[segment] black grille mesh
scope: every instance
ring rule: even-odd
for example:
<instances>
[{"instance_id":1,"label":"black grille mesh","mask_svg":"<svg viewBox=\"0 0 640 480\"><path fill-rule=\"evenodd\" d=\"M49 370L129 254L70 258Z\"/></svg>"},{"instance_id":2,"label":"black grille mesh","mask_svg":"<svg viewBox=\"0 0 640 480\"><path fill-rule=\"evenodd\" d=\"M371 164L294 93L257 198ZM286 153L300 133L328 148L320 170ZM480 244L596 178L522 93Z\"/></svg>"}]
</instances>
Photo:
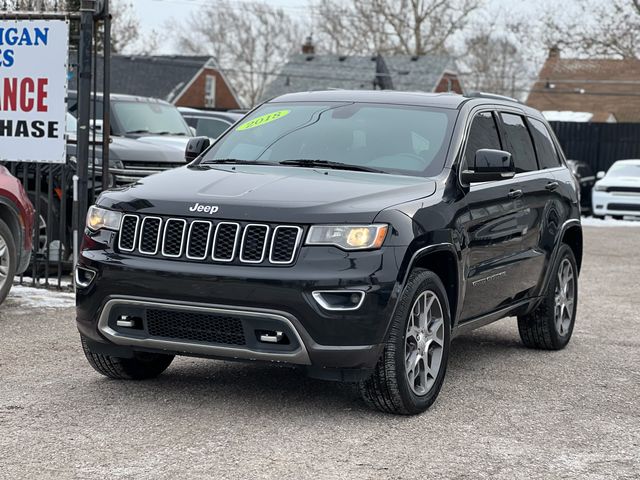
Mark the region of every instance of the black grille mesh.
<instances>
[{"instance_id":1,"label":"black grille mesh","mask_svg":"<svg viewBox=\"0 0 640 480\"><path fill-rule=\"evenodd\" d=\"M148 309L146 313L147 329L151 336L164 338L230 345L246 345L241 319L233 316L204 313L187 312L171 310Z\"/></svg>"},{"instance_id":2,"label":"black grille mesh","mask_svg":"<svg viewBox=\"0 0 640 480\"><path fill-rule=\"evenodd\" d=\"M248 261L252 261L256 262L261 260L262 258L265 246L268 229L266 226L256 225L250 225L245 228L244 238L241 255L241 260Z\"/></svg>"},{"instance_id":3,"label":"black grille mesh","mask_svg":"<svg viewBox=\"0 0 640 480\"><path fill-rule=\"evenodd\" d=\"M292 261L295 254L295 249L298 237L299 231L298 227L279 227L275 230L272 243L271 261L288 263Z\"/></svg>"},{"instance_id":4,"label":"black grille mesh","mask_svg":"<svg viewBox=\"0 0 640 480\"><path fill-rule=\"evenodd\" d=\"M189 240L187 247L187 255L196 258L205 258L207 252L208 246L207 242L211 225L209 222L196 221L191 224Z\"/></svg>"},{"instance_id":5,"label":"black grille mesh","mask_svg":"<svg viewBox=\"0 0 640 480\"><path fill-rule=\"evenodd\" d=\"M237 234L238 234L239 226L235 224L223 223L218 225L213 254L214 259L226 261L232 260Z\"/></svg>"},{"instance_id":6,"label":"black grille mesh","mask_svg":"<svg viewBox=\"0 0 640 480\"><path fill-rule=\"evenodd\" d=\"M161 220L157 218L146 218L141 228L140 236L140 251L146 253L155 253L158 249L158 244L160 239L158 234L161 224Z\"/></svg>"},{"instance_id":7,"label":"black grille mesh","mask_svg":"<svg viewBox=\"0 0 640 480\"><path fill-rule=\"evenodd\" d=\"M182 220L168 219L165 226L163 252L165 255L178 256L182 253L182 241L185 227L185 223Z\"/></svg>"},{"instance_id":8,"label":"black grille mesh","mask_svg":"<svg viewBox=\"0 0 640 480\"><path fill-rule=\"evenodd\" d=\"M607 205L608 209L613 210L635 211L640 211L640 205L636 204L611 203Z\"/></svg>"},{"instance_id":9,"label":"black grille mesh","mask_svg":"<svg viewBox=\"0 0 640 480\"><path fill-rule=\"evenodd\" d=\"M125 216L122 221L119 244L121 250L132 250L134 247L137 224L138 221L136 217L130 216Z\"/></svg>"}]
</instances>

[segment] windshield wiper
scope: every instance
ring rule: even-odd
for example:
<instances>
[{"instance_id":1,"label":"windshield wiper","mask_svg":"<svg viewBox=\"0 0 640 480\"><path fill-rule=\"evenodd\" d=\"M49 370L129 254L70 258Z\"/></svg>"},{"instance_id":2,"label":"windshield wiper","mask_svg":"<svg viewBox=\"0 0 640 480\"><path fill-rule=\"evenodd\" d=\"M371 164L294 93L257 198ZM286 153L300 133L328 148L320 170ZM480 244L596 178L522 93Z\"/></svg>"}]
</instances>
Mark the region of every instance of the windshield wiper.
<instances>
[{"instance_id":1,"label":"windshield wiper","mask_svg":"<svg viewBox=\"0 0 640 480\"><path fill-rule=\"evenodd\" d=\"M187 134L183 132L174 132L166 131L162 131L160 132L153 132L153 134L158 135L169 135L184 136Z\"/></svg>"},{"instance_id":2,"label":"windshield wiper","mask_svg":"<svg viewBox=\"0 0 640 480\"><path fill-rule=\"evenodd\" d=\"M152 133L147 129L139 129L137 130L127 131L126 134L135 134L148 133Z\"/></svg>"},{"instance_id":3,"label":"windshield wiper","mask_svg":"<svg viewBox=\"0 0 640 480\"><path fill-rule=\"evenodd\" d=\"M271 165L276 166L279 164L272 162L252 160L245 160L230 158L224 158L222 159L217 159L205 160L200 163L200 165L213 164L236 164L257 165Z\"/></svg>"},{"instance_id":4,"label":"windshield wiper","mask_svg":"<svg viewBox=\"0 0 640 480\"><path fill-rule=\"evenodd\" d=\"M280 161L279 164L284 165L289 165L307 167L317 167L334 169L358 171L376 173L387 173L385 171L373 168L326 160L312 159L292 159L288 160Z\"/></svg>"}]
</instances>

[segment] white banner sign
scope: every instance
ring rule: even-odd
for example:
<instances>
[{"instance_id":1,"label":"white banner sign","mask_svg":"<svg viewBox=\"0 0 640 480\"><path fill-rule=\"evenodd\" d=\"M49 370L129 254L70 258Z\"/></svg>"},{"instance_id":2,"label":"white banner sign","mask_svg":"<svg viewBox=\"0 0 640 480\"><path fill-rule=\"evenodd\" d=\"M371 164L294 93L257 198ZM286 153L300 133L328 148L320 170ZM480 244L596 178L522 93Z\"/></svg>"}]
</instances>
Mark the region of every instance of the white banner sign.
<instances>
[{"instance_id":1,"label":"white banner sign","mask_svg":"<svg viewBox=\"0 0 640 480\"><path fill-rule=\"evenodd\" d=\"M66 155L65 126L67 84L68 40L69 32L67 23L62 20L0 20L0 160L63 163Z\"/></svg>"}]
</instances>

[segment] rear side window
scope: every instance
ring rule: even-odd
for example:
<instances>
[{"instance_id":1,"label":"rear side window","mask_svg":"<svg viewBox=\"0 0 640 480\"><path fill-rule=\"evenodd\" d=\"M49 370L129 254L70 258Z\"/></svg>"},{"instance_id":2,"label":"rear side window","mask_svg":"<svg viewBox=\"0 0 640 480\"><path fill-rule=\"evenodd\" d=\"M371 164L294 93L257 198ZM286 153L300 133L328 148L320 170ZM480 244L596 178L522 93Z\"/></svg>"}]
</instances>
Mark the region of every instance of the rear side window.
<instances>
[{"instance_id":1,"label":"rear side window","mask_svg":"<svg viewBox=\"0 0 640 480\"><path fill-rule=\"evenodd\" d=\"M467 165L472 165L476 151L480 149L493 149L498 150L502 149L495 120L491 112L483 112L475 116L470 129L465 152L465 160Z\"/></svg>"},{"instance_id":2,"label":"rear side window","mask_svg":"<svg viewBox=\"0 0 640 480\"><path fill-rule=\"evenodd\" d=\"M202 119L202 118L198 120L196 130L197 136L206 136L215 139L219 137L224 131L226 131L230 124L221 120L215 119Z\"/></svg>"},{"instance_id":3,"label":"rear side window","mask_svg":"<svg viewBox=\"0 0 640 480\"><path fill-rule=\"evenodd\" d=\"M537 119L529 118L529 122L532 128L531 131L538 156L538 160L541 169L560 167L560 161L550 135L545 125Z\"/></svg>"},{"instance_id":4,"label":"rear side window","mask_svg":"<svg viewBox=\"0 0 640 480\"><path fill-rule=\"evenodd\" d=\"M525 124L522 116L514 114L502 113L501 114L506 140L505 150L512 154L517 174L518 173L538 170L535 154L531 137Z\"/></svg>"}]
</instances>

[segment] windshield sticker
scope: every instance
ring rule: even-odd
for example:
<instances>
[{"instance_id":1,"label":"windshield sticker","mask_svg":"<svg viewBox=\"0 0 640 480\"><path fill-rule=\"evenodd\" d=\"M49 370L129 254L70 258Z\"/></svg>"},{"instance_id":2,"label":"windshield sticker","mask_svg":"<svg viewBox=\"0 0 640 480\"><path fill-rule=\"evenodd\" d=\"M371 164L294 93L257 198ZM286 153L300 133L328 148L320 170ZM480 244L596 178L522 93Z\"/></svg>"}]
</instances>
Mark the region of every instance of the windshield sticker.
<instances>
[{"instance_id":1,"label":"windshield sticker","mask_svg":"<svg viewBox=\"0 0 640 480\"><path fill-rule=\"evenodd\" d=\"M260 126L269 123L285 116L290 113L290 110L282 110L263 115L246 122L236 128L237 131L241 131L246 130Z\"/></svg>"}]
</instances>

